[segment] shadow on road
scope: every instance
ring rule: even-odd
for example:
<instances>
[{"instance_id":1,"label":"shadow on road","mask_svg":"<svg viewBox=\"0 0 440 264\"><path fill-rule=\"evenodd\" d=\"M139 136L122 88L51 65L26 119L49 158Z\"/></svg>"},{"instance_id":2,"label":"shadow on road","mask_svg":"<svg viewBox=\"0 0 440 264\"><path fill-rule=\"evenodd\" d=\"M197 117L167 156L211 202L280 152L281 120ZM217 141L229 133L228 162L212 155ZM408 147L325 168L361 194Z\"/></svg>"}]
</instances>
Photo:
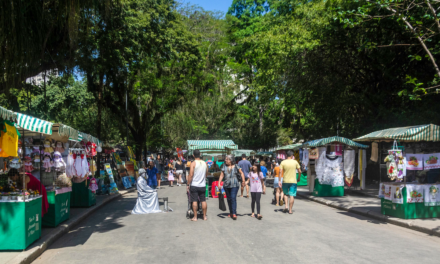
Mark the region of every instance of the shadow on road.
<instances>
[{"instance_id":1,"label":"shadow on road","mask_svg":"<svg viewBox=\"0 0 440 264\"><path fill-rule=\"evenodd\" d=\"M357 220L368 221L366 222L379 225L382 224L388 224L385 222L381 221L372 219L361 215L355 214L348 212L338 212L338 214L340 214L354 218L359 219Z\"/></svg>"},{"instance_id":2,"label":"shadow on road","mask_svg":"<svg viewBox=\"0 0 440 264\"><path fill-rule=\"evenodd\" d=\"M124 227L124 225L120 224L119 220L130 215L133 208L136 203L136 198L121 198L111 203L114 205L116 202L118 210L111 212L107 211L109 205L105 205L90 217L94 219L91 221L83 221L79 223L78 227L74 227L67 235L68 239L63 239L61 243L54 243L50 248L60 248L73 247L85 244L90 237L91 237L93 233L104 233L108 232ZM85 222L89 223L88 225L84 225Z\"/></svg>"}]
</instances>

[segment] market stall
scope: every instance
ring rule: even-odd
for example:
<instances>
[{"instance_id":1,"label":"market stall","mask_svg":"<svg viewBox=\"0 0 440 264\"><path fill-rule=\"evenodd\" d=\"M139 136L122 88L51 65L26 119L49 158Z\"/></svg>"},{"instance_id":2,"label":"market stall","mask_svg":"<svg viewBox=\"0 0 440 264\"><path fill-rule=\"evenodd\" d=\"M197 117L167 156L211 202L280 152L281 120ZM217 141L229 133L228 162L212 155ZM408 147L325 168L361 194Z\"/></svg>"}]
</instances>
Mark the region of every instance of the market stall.
<instances>
[{"instance_id":1,"label":"market stall","mask_svg":"<svg viewBox=\"0 0 440 264\"><path fill-rule=\"evenodd\" d=\"M25 172L25 167L30 161L24 162L25 152L24 131L18 131L16 122L17 118L17 113L8 110L0 107L1 144L0 157L2 166L0 172L0 250L24 250L33 242L41 237L42 215L47 212L47 204L40 193L44 193L40 182L33 176ZM34 190L27 189L34 188Z\"/></svg>"},{"instance_id":2,"label":"market stall","mask_svg":"<svg viewBox=\"0 0 440 264\"><path fill-rule=\"evenodd\" d=\"M290 150L294 151L295 155L295 159L302 165L301 168L301 176L298 182L297 183L298 186L308 186L307 167L308 164L305 164L303 160L303 155L301 155L303 152L302 143L295 143L297 144L293 144L280 147L276 149L276 153L277 163L281 163L282 160L286 159L286 151Z\"/></svg>"},{"instance_id":3,"label":"market stall","mask_svg":"<svg viewBox=\"0 0 440 264\"><path fill-rule=\"evenodd\" d=\"M356 162L356 157L358 157L358 170L357 174L362 184L365 177L366 157L365 149L369 146L360 144L346 138L336 136L305 142L302 147L307 149L309 162L309 174L308 181L309 189L314 196L326 197L335 196L344 196L344 184L351 186L355 174Z\"/></svg>"},{"instance_id":4,"label":"market stall","mask_svg":"<svg viewBox=\"0 0 440 264\"><path fill-rule=\"evenodd\" d=\"M377 131L355 139L357 141L368 141L372 142L372 149L371 160L376 161L380 163L384 162L386 167L386 173L388 180L380 183L379 188L379 196L381 199L381 208L382 214L406 219L431 218L436 218L440 217L440 196L439 194L440 186L439 182L440 178L440 126L430 124L426 125L421 125L388 129ZM381 149L387 149L384 155L381 155Z\"/></svg>"},{"instance_id":5,"label":"market stall","mask_svg":"<svg viewBox=\"0 0 440 264\"><path fill-rule=\"evenodd\" d=\"M233 151L238 149L238 146L231 140L188 140L187 143L188 148L188 153L192 153L196 149L202 152L207 151L219 151L224 154L222 156ZM212 187L212 183L220 176L220 172L216 172L208 175L207 179L206 188L206 197L209 197L209 194Z\"/></svg>"}]
</instances>

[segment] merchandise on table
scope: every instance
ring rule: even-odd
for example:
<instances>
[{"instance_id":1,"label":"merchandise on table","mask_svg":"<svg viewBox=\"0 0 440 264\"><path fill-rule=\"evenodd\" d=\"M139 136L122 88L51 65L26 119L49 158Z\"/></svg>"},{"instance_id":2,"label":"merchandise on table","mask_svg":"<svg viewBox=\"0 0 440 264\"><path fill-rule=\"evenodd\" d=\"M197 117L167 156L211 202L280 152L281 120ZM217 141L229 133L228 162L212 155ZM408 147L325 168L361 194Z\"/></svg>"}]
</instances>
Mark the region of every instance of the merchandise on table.
<instances>
[{"instance_id":1,"label":"merchandise on table","mask_svg":"<svg viewBox=\"0 0 440 264\"><path fill-rule=\"evenodd\" d=\"M411 154L407 153L406 156L406 162L407 160L406 169L409 170L423 170L423 154Z\"/></svg>"},{"instance_id":2,"label":"merchandise on table","mask_svg":"<svg viewBox=\"0 0 440 264\"><path fill-rule=\"evenodd\" d=\"M440 153L433 153L429 154L424 154L423 157L424 170L427 170L436 169L440 168L440 163L439 161Z\"/></svg>"}]
</instances>

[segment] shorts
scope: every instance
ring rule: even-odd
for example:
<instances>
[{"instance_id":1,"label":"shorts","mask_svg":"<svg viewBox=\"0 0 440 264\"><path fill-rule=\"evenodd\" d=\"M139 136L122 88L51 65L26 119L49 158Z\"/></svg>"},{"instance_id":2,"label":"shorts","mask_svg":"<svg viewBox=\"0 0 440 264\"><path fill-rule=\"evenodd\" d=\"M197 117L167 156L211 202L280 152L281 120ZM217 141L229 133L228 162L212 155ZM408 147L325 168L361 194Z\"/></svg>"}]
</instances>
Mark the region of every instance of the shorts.
<instances>
[{"instance_id":1,"label":"shorts","mask_svg":"<svg viewBox=\"0 0 440 264\"><path fill-rule=\"evenodd\" d=\"M201 202L205 201L205 199L206 187L201 187L191 186L190 188L191 202L196 202L200 201Z\"/></svg>"},{"instance_id":2,"label":"shorts","mask_svg":"<svg viewBox=\"0 0 440 264\"><path fill-rule=\"evenodd\" d=\"M274 183L273 184L274 188L279 188L278 183L279 185L279 177L274 177Z\"/></svg>"},{"instance_id":3,"label":"shorts","mask_svg":"<svg viewBox=\"0 0 440 264\"><path fill-rule=\"evenodd\" d=\"M297 184L295 183L283 183L282 186L283 192L284 194L292 197L296 197L297 189Z\"/></svg>"},{"instance_id":4,"label":"shorts","mask_svg":"<svg viewBox=\"0 0 440 264\"><path fill-rule=\"evenodd\" d=\"M182 175L183 174L183 170L177 170L176 173L178 175Z\"/></svg>"}]
</instances>

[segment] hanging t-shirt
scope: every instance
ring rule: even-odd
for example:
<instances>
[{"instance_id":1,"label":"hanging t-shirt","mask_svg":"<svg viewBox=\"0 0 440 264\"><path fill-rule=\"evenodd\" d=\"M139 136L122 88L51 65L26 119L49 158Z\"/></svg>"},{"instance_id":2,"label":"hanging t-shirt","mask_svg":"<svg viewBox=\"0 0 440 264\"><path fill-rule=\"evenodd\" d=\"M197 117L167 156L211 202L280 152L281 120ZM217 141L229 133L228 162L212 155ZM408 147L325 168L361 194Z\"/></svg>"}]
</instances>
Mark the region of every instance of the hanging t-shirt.
<instances>
[{"instance_id":1,"label":"hanging t-shirt","mask_svg":"<svg viewBox=\"0 0 440 264\"><path fill-rule=\"evenodd\" d=\"M6 121L4 121L2 125L3 126L3 130L1 131L0 146L1 151L0 152L0 157L10 157L8 156L17 157L18 155L18 140L20 135L15 127L12 122Z\"/></svg>"},{"instance_id":2,"label":"hanging t-shirt","mask_svg":"<svg viewBox=\"0 0 440 264\"><path fill-rule=\"evenodd\" d=\"M250 183L250 192L262 192L262 186L261 179L264 179L263 173L261 172L259 173L249 172L248 177L249 175Z\"/></svg>"},{"instance_id":3,"label":"hanging t-shirt","mask_svg":"<svg viewBox=\"0 0 440 264\"><path fill-rule=\"evenodd\" d=\"M326 147L319 147L318 149L317 147L318 157L318 158L315 163L315 169L317 178L322 177L324 172L326 157Z\"/></svg>"},{"instance_id":4,"label":"hanging t-shirt","mask_svg":"<svg viewBox=\"0 0 440 264\"><path fill-rule=\"evenodd\" d=\"M278 152L277 158L282 160L286 159L286 152L283 150L282 150Z\"/></svg>"}]
</instances>

